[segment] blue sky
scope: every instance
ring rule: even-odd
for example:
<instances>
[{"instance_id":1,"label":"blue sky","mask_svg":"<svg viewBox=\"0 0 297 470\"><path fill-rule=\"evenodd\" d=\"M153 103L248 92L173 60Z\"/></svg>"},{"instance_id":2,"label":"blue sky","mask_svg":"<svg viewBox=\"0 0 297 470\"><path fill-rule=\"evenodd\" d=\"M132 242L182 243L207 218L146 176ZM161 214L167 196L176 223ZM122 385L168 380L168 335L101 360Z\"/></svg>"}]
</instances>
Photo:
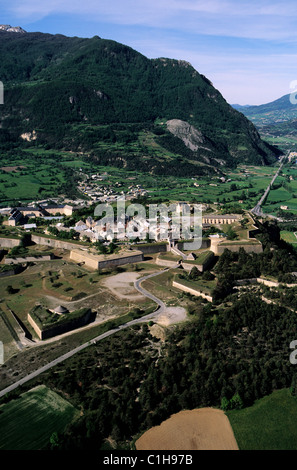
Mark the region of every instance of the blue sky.
<instances>
[{"instance_id":1,"label":"blue sky","mask_svg":"<svg viewBox=\"0 0 297 470\"><path fill-rule=\"evenodd\" d=\"M290 83L297 79L297 0L278 1L254 0L79 0L51 0L42 2L41 0L0 0L1 14L1 23L22 27L29 32L37 31L70 36L91 37L95 35L129 45L149 58L166 57L188 60L201 73L208 77L229 103L250 104L260 104L272 101L291 92Z\"/></svg>"}]
</instances>

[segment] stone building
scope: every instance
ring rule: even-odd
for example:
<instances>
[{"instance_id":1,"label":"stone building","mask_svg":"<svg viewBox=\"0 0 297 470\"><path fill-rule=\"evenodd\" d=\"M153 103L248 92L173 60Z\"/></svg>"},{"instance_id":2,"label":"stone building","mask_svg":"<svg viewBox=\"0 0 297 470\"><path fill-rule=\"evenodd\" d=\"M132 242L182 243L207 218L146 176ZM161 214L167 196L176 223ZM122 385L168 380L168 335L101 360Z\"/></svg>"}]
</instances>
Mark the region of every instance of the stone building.
<instances>
[{"instance_id":1,"label":"stone building","mask_svg":"<svg viewBox=\"0 0 297 470\"><path fill-rule=\"evenodd\" d=\"M239 221L239 216L237 215L233 215L229 214L225 215L215 214L207 214L202 217L202 221L203 225L214 225L227 224L231 224Z\"/></svg>"}]
</instances>

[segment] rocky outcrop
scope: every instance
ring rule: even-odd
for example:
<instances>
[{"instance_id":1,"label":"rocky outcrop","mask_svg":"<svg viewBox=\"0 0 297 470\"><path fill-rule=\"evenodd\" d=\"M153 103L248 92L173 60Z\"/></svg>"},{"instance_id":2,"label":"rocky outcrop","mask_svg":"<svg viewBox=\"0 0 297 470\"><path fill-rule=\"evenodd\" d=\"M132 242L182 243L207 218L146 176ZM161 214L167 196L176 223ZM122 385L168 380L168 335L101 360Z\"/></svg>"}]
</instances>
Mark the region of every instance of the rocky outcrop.
<instances>
[{"instance_id":1,"label":"rocky outcrop","mask_svg":"<svg viewBox=\"0 0 297 470\"><path fill-rule=\"evenodd\" d=\"M19 26L12 27L11 25L2 25L4 24L0 25L0 31L12 32L19 33L26 33L26 31L22 28Z\"/></svg>"},{"instance_id":2,"label":"rocky outcrop","mask_svg":"<svg viewBox=\"0 0 297 470\"><path fill-rule=\"evenodd\" d=\"M24 140L28 141L29 142L37 139L37 134L35 130L31 131L33 132L22 133L20 137Z\"/></svg>"},{"instance_id":3,"label":"rocky outcrop","mask_svg":"<svg viewBox=\"0 0 297 470\"><path fill-rule=\"evenodd\" d=\"M167 122L167 129L176 137L180 138L185 144L189 148L193 151L197 151L205 142L205 138L204 140L202 133L193 126L187 122L177 119L173 119L168 121Z\"/></svg>"}]
</instances>

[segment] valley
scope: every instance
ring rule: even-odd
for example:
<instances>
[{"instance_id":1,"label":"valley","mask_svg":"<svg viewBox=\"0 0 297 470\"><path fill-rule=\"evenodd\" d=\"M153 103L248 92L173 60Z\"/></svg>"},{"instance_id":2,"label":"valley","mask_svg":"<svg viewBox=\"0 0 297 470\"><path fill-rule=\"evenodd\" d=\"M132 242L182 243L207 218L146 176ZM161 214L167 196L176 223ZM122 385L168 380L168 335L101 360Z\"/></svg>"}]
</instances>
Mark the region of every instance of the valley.
<instances>
[{"instance_id":1,"label":"valley","mask_svg":"<svg viewBox=\"0 0 297 470\"><path fill-rule=\"evenodd\" d=\"M262 106L230 106L210 80L185 61L165 58L149 59L127 45L98 37L85 38L39 33L3 25L0 29L0 77L5 84L4 102L0 107L0 350L0 422L1 430L0 449L55 450L136 451L143 441L147 449L159 445L207 449L296 448L297 436L292 420L296 414L297 375L289 358L289 346L296 336L297 284L297 158L296 109L288 103L288 96ZM152 434L166 428L163 444L150 441ZM177 432L178 418L185 429L183 442ZM19 431L22 422L27 435ZM280 421L281 437L275 422ZM199 227L199 238L192 236ZM158 208L153 217L150 208Z\"/></svg>"}]
</instances>

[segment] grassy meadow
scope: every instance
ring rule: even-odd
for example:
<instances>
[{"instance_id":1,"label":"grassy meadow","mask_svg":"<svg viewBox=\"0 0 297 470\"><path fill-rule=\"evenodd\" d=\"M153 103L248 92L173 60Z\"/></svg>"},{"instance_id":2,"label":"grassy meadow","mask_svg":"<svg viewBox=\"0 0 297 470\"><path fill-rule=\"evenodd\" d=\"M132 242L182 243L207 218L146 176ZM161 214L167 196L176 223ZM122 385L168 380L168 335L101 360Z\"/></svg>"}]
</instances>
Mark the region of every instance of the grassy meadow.
<instances>
[{"instance_id":1,"label":"grassy meadow","mask_svg":"<svg viewBox=\"0 0 297 470\"><path fill-rule=\"evenodd\" d=\"M297 430L296 426L297 414L297 398L292 396L288 389L276 390L270 395L256 401L253 406L239 410L234 410L226 412L232 427L240 450L297 450Z\"/></svg>"},{"instance_id":2,"label":"grassy meadow","mask_svg":"<svg viewBox=\"0 0 297 470\"><path fill-rule=\"evenodd\" d=\"M220 203L228 206L241 201L239 208L248 209L254 206L259 198L259 194L265 190L275 171L276 166L266 167L261 167L241 165L234 170L225 170L225 182L220 181L219 176L183 177L154 175L133 170L129 171L124 169L97 165L89 161L86 154L59 150L47 150L40 146L33 146L23 149L20 154L16 149L14 157L2 155L0 161L0 205L3 206L20 201L24 204L29 201L61 196L82 197L82 193L75 193L75 183L73 178L79 178L81 174L108 173L102 181L97 182L99 190L102 186L113 188L118 187L120 191L128 192L130 186L140 185L148 191L149 198L165 201L186 201L194 203ZM133 142L126 145L131 146L141 146L149 143L161 158L173 156L157 144L149 133L139 134L139 142ZM106 150L112 144L106 143Z\"/></svg>"}]
</instances>

